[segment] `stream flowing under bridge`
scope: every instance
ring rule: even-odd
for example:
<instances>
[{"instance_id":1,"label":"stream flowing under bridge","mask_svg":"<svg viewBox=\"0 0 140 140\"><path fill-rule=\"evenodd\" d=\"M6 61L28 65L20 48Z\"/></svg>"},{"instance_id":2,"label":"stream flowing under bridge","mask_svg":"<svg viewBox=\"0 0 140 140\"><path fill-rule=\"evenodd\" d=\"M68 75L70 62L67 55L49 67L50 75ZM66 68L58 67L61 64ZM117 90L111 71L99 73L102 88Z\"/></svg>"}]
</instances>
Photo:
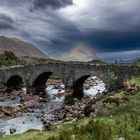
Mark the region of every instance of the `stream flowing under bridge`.
<instances>
[{"instance_id":1,"label":"stream flowing under bridge","mask_svg":"<svg viewBox=\"0 0 140 140\"><path fill-rule=\"evenodd\" d=\"M63 63L57 62L51 62L51 63L22 66L18 66L6 68L1 68L0 71L0 80L1 84L3 84L7 86L15 86L19 84L21 81L27 88L29 87L33 87L40 86L46 83L47 79L53 74L57 75L63 82L66 88L76 89L83 85L83 84L87 78L91 76L91 75L96 76L102 80L106 85L107 83L107 75L108 71L112 72L116 73L115 74L118 78L119 84L121 85L124 80L127 79L131 78L133 76L140 75L140 67L136 66L122 65L111 65L107 64L99 65L87 64L85 63L81 64L66 62L61 62Z\"/></svg>"}]
</instances>

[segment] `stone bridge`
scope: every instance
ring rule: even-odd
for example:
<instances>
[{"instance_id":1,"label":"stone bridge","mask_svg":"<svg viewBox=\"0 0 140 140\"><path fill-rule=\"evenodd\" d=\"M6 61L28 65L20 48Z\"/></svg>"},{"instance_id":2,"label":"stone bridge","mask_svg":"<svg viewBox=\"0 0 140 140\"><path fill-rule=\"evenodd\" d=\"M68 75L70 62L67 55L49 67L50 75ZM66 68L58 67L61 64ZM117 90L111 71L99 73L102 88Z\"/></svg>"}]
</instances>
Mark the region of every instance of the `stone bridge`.
<instances>
[{"instance_id":1,"label":"stone bridge","mask_svg":"<svg viewBox=\"0 0 140 140\"><path fill-rule=\"evenodd\" d=\"M122 84L123 80L130 78L134 75L140 75L140 67L135 66L121 65L107 65L109 64L99 65L87 64L85 63L81 64L66 62L51 62L51 63L23 66L19 66L6 68L0 69L0 82L6 86L15 85L22 81L22 83L28 87L36 86L40 86L46 83L46 82L50 75L54 74L58 76L63 82L66 88L77 88L83 85L83 84L88 77L92 75L96 76L102 80L107 84L107 75L108 71L114 72L118 77L120 84Z\"/></svg>"}]
</instances>

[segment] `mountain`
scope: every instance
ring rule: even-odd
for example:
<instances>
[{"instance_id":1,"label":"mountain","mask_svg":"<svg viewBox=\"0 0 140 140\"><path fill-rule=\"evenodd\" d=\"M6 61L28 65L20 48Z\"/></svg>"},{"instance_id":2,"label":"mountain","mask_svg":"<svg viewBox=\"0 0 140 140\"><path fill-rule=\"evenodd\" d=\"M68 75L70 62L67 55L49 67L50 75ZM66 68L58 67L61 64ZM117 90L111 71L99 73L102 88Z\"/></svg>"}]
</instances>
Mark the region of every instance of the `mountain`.
<instances>
[{"instance_id":1,"label":"mountain","mask_svg":"<svg viewBox=\"0 0 140 140\"><path fill-rule=\"evenodd\" d=\"M77 45L73 48L67 52L65 53L64 54L61 59L67 61L87 61L96 60L97 58L96 59L96 54L94 50L90 48L83 44L79 44Z\"/></svg>"},{"instance_id":2,"label":"mountain","mask_svg":"<svg viewBox=\"0 0 140 140\"><path fill-rule=\"evenodd\" d=\"M14 52L17 55L15 56L21 57L26 56L30 57L43 58L48 58L45 54L38 49L36 47L29 43L17 38L9 38L4 36L0 36L0 52L6 51L5 50Z\"/></svg>"},{"instance_id":3,"label":"mountain","mask_svg":"<svg viewBox=\"0 0 140 140\"><path fill-rule=\"evenodd\" d=\"M88 61L89 64L108 64L102 60L98 59L96 60Z\"/></svg>"}]
</instances>

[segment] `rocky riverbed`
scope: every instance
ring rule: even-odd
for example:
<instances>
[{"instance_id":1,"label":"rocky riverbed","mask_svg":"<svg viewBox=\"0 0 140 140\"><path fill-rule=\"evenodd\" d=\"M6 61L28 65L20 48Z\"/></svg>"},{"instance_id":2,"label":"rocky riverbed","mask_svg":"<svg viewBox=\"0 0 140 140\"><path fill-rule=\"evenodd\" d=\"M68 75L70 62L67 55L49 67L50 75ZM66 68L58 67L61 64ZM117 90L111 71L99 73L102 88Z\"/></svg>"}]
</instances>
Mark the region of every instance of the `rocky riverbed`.
<instances>
[{"instance_id":1,"label":"rocky riverbed","mask_svg":"<svg viewBox=\"0 0 140 140\"><path fill-rule=\"evenodd\" d=\"M7 135L7 134L20 133L24 132L30 129L44 130L43 120L46 118L48 119L52 119L53 114L51 112L57 109L59 109L63 107L63 101L57 100L56 101L54 96L52 100L49 100L49 98L46 98L39 95L28 94L22 97L20 95L14 94L10 95L13 96L10 98L9 95L7 96L8 93L2 94L1 92L1 98L2 100L0 102L0 132L1 132ZM5 98L9 98L5 100L2 99ZM11 131L14 130L16 131Z\"/></svg>"},{"instance_id":2,"label":"rocky riverbed","mask_svg":"<svg viewBox=\"0 0 140 140\"><path fill-rule=\"evenodd\" d=\"M80 100L79 100L75 98L74 97L73 104L69 105L65 105L65 96L67 96L67 93L65 93L65 86L59 81L55 81L55 83L48 81L46 85L45 94L40 93L36 95L34 95L32 91L29 91L27 95L21 96L21 91L14 91L10 93L5 92L3 89L0 92L0 133L8 135L11 134L21 133L31 129L35 129L40 131L45 129L49 129L49 126L61 124L68 121L75 121L80 117L84 117L84 109L85 107L92 98L95 98L102 95L102 92L105 91L105 84L100 80L96 77L93 76L86 80L85 84L84 85L84 97Z\"/></svg>"},{"instance_id":3,"label":"rocky riverbed","mask_svg":"<svg viewBox=\"0 0 140 140\"><path fill-rule=\"evenodd\" d=\"M102 94L105 90L106 92L106 86L104 82L95 76L92 76L88 78L85 82L83 86L84 88L83 93L84 91L84 96L86 97L87 96L91 98L91 99Z\"/></svg>"}]
</instances>

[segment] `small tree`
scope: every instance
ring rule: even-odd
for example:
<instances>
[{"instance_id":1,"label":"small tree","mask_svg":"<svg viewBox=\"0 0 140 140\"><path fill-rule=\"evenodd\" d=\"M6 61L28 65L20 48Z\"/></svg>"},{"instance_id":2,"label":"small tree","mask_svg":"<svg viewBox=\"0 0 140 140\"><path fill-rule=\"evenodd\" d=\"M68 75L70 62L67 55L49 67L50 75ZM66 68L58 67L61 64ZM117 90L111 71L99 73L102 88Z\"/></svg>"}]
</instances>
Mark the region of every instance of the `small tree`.
<instances>
[{"instance_id":1,"label":"small tree","mask_svg":"<svg viewBox=\"0 0 140 140\"><path fill-rule=\"evenodd\" d=\"M12 60L16 61L17 59L16 55L11 51L4 51L4 54L7 60Z\"/></svg>"},{"instance_id":2,"label":"small tree","mask_svg":"<svg viewBox=\"0 0 140 140\"><path fill-rule=\"evenodd\" d=\"M109 70L107 74L107 78L108 88L109 90L113 90L115 88L116 84L117 80L118 82L118 77L116 76L114 72L112 72Z\"/></svg>"}]
</instances>

